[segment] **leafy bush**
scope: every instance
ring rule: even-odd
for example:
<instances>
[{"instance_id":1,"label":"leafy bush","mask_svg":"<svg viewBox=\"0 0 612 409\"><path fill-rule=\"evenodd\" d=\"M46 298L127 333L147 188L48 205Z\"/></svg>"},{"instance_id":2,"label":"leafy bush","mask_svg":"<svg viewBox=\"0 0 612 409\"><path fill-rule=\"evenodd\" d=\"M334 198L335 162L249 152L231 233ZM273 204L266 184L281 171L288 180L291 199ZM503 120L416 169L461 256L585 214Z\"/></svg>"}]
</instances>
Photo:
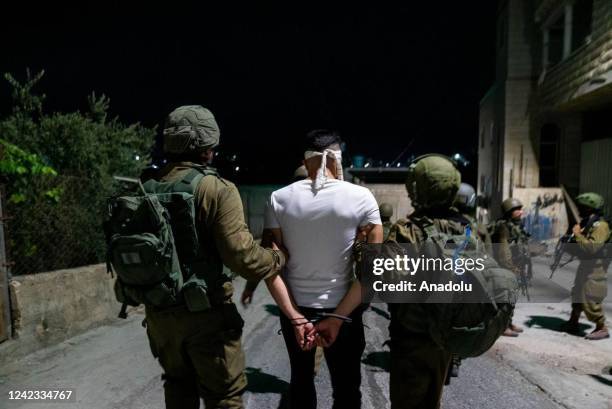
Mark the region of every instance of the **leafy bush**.
<instances>
[{"instance_id":1,"label":"leafy bush","mask_svg":"<svg viewBox=\"0 0 612 409\"><path fill-rule=\"evenodd\" d=\"M7 192L6 211L11 218L7 224L8 249L10 261L14 262L13 274L40 272L98 262L104 259L105 247L101 226L106 206L106 198L113 192L113 175L137 176L148 162L156 131L138 124L126 126L117 119L108 119L109 100L103 95L98 98L93 94L88 98L89 108L87 112L57 113L46 114L43 110L44 95L36 95L31 91L44 75L43 71L32 77L28 71L26 81L21 83L8 73L4 76L12 87L13 111L9 116L0 120L0 148L3 152L0 158L0 173L3 177Z\"/></svg>"}]
</instances>

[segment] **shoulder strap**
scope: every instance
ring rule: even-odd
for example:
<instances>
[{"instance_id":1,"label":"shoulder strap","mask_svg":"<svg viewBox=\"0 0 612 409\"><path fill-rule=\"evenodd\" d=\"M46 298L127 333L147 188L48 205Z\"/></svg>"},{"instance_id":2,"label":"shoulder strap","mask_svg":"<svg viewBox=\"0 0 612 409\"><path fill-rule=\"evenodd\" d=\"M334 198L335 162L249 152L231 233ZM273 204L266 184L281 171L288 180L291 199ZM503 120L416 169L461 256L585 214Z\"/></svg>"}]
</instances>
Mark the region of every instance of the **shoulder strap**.
<instances>
[{"instance_id":1,"label":"shoulder strap","mask_svg":"<svg viewBox=\"0 0 612 409\"><path fill-rule=\"evenodd\" d=\"M189 192L194 194L199 183L204 176L199 170L192 168L186 174L180 181L179 183L189 186Z\"/></svg>"},{"instance_id":2,"label":"shoulder strap","mask_svg":"<svg viewBox=\"0 0 612 409\"><path fill-rule=\"evenodd\" d=\"M187 190L192 194L195 194L196 189L201 180L206 176L214 176L219 177L218 173L215 169L204 166L193 166L185 175L179 182L180 183L188 186Z\"/></svg>"}]
</instances>

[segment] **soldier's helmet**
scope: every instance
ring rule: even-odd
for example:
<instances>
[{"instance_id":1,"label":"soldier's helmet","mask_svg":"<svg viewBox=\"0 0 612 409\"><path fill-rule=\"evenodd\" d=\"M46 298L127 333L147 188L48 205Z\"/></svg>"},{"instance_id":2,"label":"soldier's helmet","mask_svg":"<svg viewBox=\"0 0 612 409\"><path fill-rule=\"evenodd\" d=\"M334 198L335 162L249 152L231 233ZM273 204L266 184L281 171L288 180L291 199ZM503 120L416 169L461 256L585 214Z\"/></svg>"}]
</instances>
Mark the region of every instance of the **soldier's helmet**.
<instances>
[{"instance_id":1,"label":"soldier's helmet","mask_svg":"<svg viewBox=\"0 0 612 409\"><path fill-rule=\"evenodd\" d=\"M308 173L306 167L303 164L294 171L294 180L296 181L305 179L308 177Z\"/></svg>"},{"instance_id":2,"label":"soldier's helmet","mask_svg":"<svg viewBox=\"0 0 612 409\"><path fill-rule=\"evenodd\" d=\"M379 207L379 210L381 218L391 218L393 215L393 206L388 203L381 203Z\"/></svg>"},{"instance_id":3,"label":"soldier's helmet","mask_svg":"<svg viewBox=\"0 0 612 409\"><path fill-rule=\"evenodd\" d=\"M455 199L454 204L459 210L469 212L473 211L476 207L476 193L474 187L469 184L465 183L461 183Z\"/></svg>"},{"instance_id":4,"label":"soldier's helmet","mask_svg":"<svg viewBox=\"0 0 612 409\"><path fill-rule=\"evenodd\" d=\"M213 115L208 109L198 105L192 105L190 106L182 106L177 108L169 114L166 120L163 131L164 151L170 154L198 153L217 146L220 138L220 131Z\"/></svg>"},{"instance_id":5,"label":"soldier's helmet","mask_svg":"<svg viewBox=\"0 0 612 409\"><path fill-rule=\"evenodd\" d=\"M521 201L515 198L507 198L502 202L501 206L503 214L507 214L514 210L523 208L523 205Z\"/></svg>"},{"instance_id":6,"label":"soldier's helmet","mask_svg":"<svg viewBox=\"0 0 612 409\"><path fill-rule=\"evenodd\" d=\"M604 206L604 198L600 195L596 193L592 192L587 192L581 194L577 196L575 200L577 205L578 205L590 208L594 210L602 210Z\"/></svg>"},{"instance_id":7,"label":"soldier's helmet","mask_svg":"<svg viewBox=\"0 0 612 409\"><path fill-rule=\"evenodd\" d=\"M454 200L461 182L461 175L454 162L449 158L443 155L435 154L428 154L417 158L412 162L408 169L408 175L406 183L406 187L414 209L432 209L450 207Z\"/></svg>"}]
</instances>

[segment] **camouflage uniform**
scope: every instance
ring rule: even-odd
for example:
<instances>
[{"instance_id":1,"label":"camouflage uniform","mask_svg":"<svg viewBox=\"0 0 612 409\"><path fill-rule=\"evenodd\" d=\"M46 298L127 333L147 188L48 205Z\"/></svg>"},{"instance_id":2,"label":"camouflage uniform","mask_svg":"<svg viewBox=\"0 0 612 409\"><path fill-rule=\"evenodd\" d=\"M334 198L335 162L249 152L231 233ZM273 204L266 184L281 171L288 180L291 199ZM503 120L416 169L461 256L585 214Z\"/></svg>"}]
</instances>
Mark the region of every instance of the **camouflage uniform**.
<instances>
[{"instance_id":1,"label":"camouflage uniform","mask_svg":"<svg viewBox=\"0 0 612 409\"><path fill-rule=\"evenodd\" d=\"M585 218L582 224L583 231L579 234L574 235L573 253L580 261L572 290L572 320L576 325L583 310L588 320L596 325L595 331L585 338L590 339L600 339L609 337L605 324L606 320L602 306L603 301L607 295L607 271L609 260L606 260L608 250L604 246L611 236L610 227L607 221L596 213L591 216L597 218L588 226L584 226L589 218ZM603 206L603 197L592 193L579 195L576 199L578 205L588 206L592 205L595 211L599 211ZM591 197L597 200L594 205L587 201Z\"/></svg>"},{"instance_id":2,"label":"camouflage uniform","mask_svg":"<svg viewBox=\"0 0 612 409\"><path fill-rule=\"evenodd\" d=\"M390 397L392 409L425 408L438 408L451 357L451 353L441 348L430 335L429 328L431 324L425 304L412 303L410 304L388 304L391 315L390 334L391 361L390 366ZM399 219L392 228L386 243L407 243L418 244L423 242L425 238L421 227L423 222L432 223L438 231L450 234L464 234L464 228L460 223L452 219L460 215L450 207L460 184L460 175L454 165L448 158L437 155L427 155L415 160L411 166L406 187L416 211L406 219Z\"/></svg>"},{"instance_id":3,"label":"camouflage uniform","mask_svg":"<svg viewBox=\"0 0 612 409\"><path fill-rule=\"evenodd\" d=\"M379 210L381 217L383 229L383 240L385 240L388 236L391 228L394 224L389 220L393 215L393 208L390 204L386 203L380 203Z\"/></svg>"},{"instance_id":4,"label":"camouflage uniform","mask_svg":"<svg viewBox=\"0 0 612 409\"><path fill-rule=\"evenodd\" d=\"M602 301L607 295L607 284L606 280L607 270L604 259L600 258L593 259L592 257L602 250L604 243L606 243L610 235L610 229L608 223L603 219L595 222L591 228L579 235L575 236L576 243L580 253L578 256L581 260L577 272L572 290L572 298L580 302L572 304L572 310L579 315L583 310L588 320L599 326L604 326L605 322L605 318L602 306Z\"/></svg>"},{"instance_id":5,"label":"camouflage uniform","mask_svg":"<svg viewBox=\"0 0 612 409\"><path fill-rule=\"evenodd\" d=\"M511 214L513 210L523 208L522 203L516 199L508 198L502 204L502 210L505 216L497 220L492 227L491 240L494 245L492 251L494 257L501 267L505 268L514 272L518 278L523 274L526 265L529 261L529 249L528 245L529 235L523 228L522 223L520 219L512 219ZM509 336L516 336L524 330L510 322L510 326L504 335Z\"/></svg>"},{"instance_id":6,"label":"camouflage uniform","mask_svg":"<svg viewBox=\"0 0 612 409\"><path fill-rule=\"evenodd\" d=\"M512 270L518 275L524 267L525 258L528 254L528 245L529 235L523 228L520 222L504 218L498 220L495 224L492 239L495 244L495 255L496 259L502 267Z\"/></svg>"},{"instance_id":7,"label":"camouflage uniform","mask_svg":"<svg viewBox=\"0 0 612 409\"><path fill-rule=\"evenodd\" d=\"M228 181L216 176L205 176L198 185L195 194L198 212L196 218L199 223L199 239L206 255L210 297L212 309L201 312L189 312L184 305L167 309L146 308L147 332L153 354L158 358L163 371L166 408L199 408L201 396L207 408L243 408L241 396L246 386L244 354L241 345L241 338L243 322L232 300L233 289L230 277L223 273L223 264L247 279L264 279L277 273L285 262L282 253L265 249L256 244L245 223L241 198L235 186ZM174 121L176 132L186 132L186 138L206 139L207 135L198 126L209 126L212 115L202 107L180 107L173 114L182 109L196 111L195 119L183 111L176 115ZM162 181L178 181L196 164L189 162L175 162L162 169L158 178ZM186 146L206 147L211 145L166 140L167 152L178 153ZM188 122L179 122L187 116Z\"/></svg>"}]
</instances>

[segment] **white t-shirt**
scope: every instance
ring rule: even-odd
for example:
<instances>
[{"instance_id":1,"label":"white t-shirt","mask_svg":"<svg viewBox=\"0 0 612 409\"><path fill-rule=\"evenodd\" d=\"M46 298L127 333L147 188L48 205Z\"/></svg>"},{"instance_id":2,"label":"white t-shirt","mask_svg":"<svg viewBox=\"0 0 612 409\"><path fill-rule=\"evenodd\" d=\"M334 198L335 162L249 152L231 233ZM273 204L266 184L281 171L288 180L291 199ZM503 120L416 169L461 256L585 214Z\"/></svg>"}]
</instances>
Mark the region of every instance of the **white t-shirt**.
<instances>
[{"instance_id":1,"label":"white t-shirt","mask_svg":"<svg viewBox=\"0 0 612 409\"><path fill-rule=\"evenodd\" d=\"M335 308L347 292L353 277L352 266L352 248L358 227L370 224L381 224L378 205L373 195L367 188L343 181L330 178L316 194L312 191L312 180L305 179L273 192L267 205L264 228L280 228L282 232L283 242L289 253L289 259L283 275L298 306L317 308Z\"/></svg>"}]
</instances>

